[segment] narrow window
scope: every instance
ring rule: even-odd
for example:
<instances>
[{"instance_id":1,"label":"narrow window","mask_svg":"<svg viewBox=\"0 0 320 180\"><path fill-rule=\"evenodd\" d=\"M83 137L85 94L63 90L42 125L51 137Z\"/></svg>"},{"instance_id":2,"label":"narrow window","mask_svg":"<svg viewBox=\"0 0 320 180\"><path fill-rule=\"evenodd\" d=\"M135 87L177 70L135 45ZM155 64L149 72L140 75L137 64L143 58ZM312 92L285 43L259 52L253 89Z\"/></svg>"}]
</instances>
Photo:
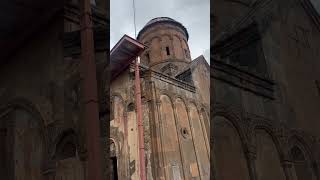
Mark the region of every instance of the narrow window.
<instances>
[{"instance_id":1,"label":"narrow window","mask_svg":"<svg viewBox=\"0 0 320 180\"><path fill-rule=\"evenodd\" d=\"M187 50L185 48L185 54L186 58L189 58L189 55Z\"/></svg>"},{"instance_id":2,"label":"narrow window","mask_svg":"<svg viewBox=\"0 0 320 180\"><path fill-rule=\"evenodd\" d=\"M150 63L150 57L149 53L146 53L146 62L149 63Z\"/></svg>"},{"instance_id":3,"label":"narrow window","mask_svg":"<svg viewBox=\"0 0 320 180\"><path fill-rule=\"evenodd\" d=\"M114 141L113 143L112 141L109 147L110 147L110 159L109 163L110 162L109 166L111 171L111 178L109 179L114 180L118 180L117 163L116 149Z\"/></svg>"},{"instance_id":4,"label":"narrow window","mask_svg":"<svg viewBox=\"0 0 320 180\"><path fill-rule=\"evenodd\" d=\"M114 104L112 100L110 103L110 121L114 120Z\"/></svg>"},{"instance_id":5,"label":"narrow window","mask_svg":"<svg viewBox=\"0 0 320 180\"><path fill-rule=\"evenodd\" d=\"M111 180L118 180L117 165L117 158L116 157L112 157L110 158L111 164L111 172L112 170L111 176Z\"/></svg>"},{"instance_id":6,"label":"narrow window","mask_svg":"<svg viewBox=\"0 0 320 180\"><path fill-rule=\"evenodd\" d=\"M315 80L315 82L318 94L320 97L320 84L318 80Z\"/></svg>"},{"instance_id":7,"label":"narrow window","mask_svg":"<svg viewBox=\"0 0 320 180\"><path fill-rule=\"evenodd\" d=\"M169 47L166 47L166 52L169 57L170 53Z\"/></svg>"}]
</instances>

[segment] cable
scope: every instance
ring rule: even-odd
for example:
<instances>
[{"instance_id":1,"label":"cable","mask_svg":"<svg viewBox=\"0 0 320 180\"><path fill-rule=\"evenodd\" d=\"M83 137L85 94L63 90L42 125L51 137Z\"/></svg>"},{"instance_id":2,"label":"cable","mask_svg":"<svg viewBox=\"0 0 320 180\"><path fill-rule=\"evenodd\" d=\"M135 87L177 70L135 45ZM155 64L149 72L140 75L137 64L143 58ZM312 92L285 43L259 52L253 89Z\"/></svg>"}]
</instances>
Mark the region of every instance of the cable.
<instances>
[{"instance_id":1,"label":"cable","mask_svg":"<svg viewBox=\"0 0 320 180\"><path fill-rule=\"evenodd\" d=\"M135 10L135 0L133 0L133 6L134 20L134 24L135 34L135 38L137 38L136 33L136 23Z\"/></svg>"}]
</instances>

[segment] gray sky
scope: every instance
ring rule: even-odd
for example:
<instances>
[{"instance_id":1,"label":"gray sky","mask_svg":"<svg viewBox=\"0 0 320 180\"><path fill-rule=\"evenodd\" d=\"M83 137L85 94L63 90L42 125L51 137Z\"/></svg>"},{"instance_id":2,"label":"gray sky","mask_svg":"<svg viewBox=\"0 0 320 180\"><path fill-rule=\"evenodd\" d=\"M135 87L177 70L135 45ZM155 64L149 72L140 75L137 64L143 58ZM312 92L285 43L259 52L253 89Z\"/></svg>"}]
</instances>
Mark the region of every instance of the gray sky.
<instances>
[{"instance_id":1,"label":"gray sky","mask_svg":"<svg viewBox=\"0 0 320 180\"><path fill-rule=\"evenodd\" d=\"M147 22L153 18L165 16L170 17L180 22L187 28L189 35L189 43L192 59L194 59L202 54L203 54L209 63L210 47L210 0L135 0L136 14L136 22L137 34ZM110 4L110 47L112 48L119 39L125 34L134 37L135 36L132 4L132 0L111 0Z\"/></svg>"},{"instance_id":2,"label":"gray sky","mask_svg":"<svg viewBox=\"0 0 320 180\"><path fill-rule=\"evenodd\" d=\"M311 1L313 4L315 8L318 12L319 14L320 12L320 0L311 0Z\"/></svg>"}]
</instances>

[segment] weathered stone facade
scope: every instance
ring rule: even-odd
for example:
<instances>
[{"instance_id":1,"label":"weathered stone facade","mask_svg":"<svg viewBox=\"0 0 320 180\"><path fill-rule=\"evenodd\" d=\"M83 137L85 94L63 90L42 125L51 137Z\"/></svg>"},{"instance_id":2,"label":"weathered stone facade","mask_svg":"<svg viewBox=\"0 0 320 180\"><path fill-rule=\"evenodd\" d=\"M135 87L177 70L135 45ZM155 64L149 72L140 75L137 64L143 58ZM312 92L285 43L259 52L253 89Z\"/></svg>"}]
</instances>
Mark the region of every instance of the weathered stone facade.
<instances>
[{"instance_id":1,"label":"weathered stone facade","mask_svg":"<svg viewBox=\"0 0 320 180\"><path fill-rule=\"evenodd\" d=\"M212 148L211 155L212 178L219 180L238 180L242 179L259 180L275 179L280 180L320 180L319 147L319 109L320 105L318 80L320 76L319 50L320 44L320 17L308 0L294 0L282 1L278 0L254 1L249 0L231 1L218 0L213 3L213 23L214 37L212 37L213 51L211 82L211 94L213 104L211 114L213 124L211 128L212 136L210 144Z\"/></svg>"},{"instance_id":2,"label":"weathered stone facade","mask_svg":"<svg viewBox=\"0 0 320 180\"><path fill-rule=\"evenodd\" d=\"M148 47L141 57L141 73L142 105L144 132L146 172L147 179L171 179L175 180L182 179L209 179L210 173L209 155L210 150L209 143L209 101L210 97L209 90L209 66L203 56L191 61L190 53L187 42L188 36L186 29L179 23L170 18L161 17L151 20L140 32L138 38L140 42L145 43ZM134 79L133 67L125 71L111 83L111 104L112 106L111 131L110 135L116 146L115 155L118 162L118 166L117 170L119 179L139 179L139 166L137 125L135 108Z\"/></svg>"},{"instance_id":3,"label":"weathered stone facade","mask_svg":"<svg viewBox=\"0 0 320 180\"><path fill-rule=\"evenodd\" d=\"M0 145L0 179L40 180L44 179L53 180L57 179L80 180L86 179L86 155L85 123L83 121L83 107L81 82L82 78L80 66L80 44L79 21L80 15L78 1L66 1L65 5L56 13L52 15L40 31L34 32L32 37L8 59L0 64ZM93 9L93 15L96 46L96 59L98 64L106 60L107 47L101 41L106 42L107 31L106 8L106 0L96 0Z\"/></svg>"}]
</instances>

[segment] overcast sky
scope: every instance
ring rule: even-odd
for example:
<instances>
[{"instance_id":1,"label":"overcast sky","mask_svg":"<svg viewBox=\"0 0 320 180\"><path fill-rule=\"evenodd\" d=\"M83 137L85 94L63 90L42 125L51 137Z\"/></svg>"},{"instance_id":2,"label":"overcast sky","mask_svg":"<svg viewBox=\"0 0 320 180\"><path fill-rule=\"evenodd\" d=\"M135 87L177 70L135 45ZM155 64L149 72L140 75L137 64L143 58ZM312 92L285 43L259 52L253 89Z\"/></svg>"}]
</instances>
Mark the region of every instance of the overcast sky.
<instances>
[{"instance_id":1,"label":"overcast sky","mask_svg":"<svg viewBox=\"0 0 320 180\"><path fill-rule=\"evenodd\" d=\"M315 7L319 14L320 12L320 0L311 0L311 1Z\"/></svg>"},{"instance_id":2,"label":"overcast sky","mask_svg":"<svg viewBox=\"0 0 320 180\"><path fill-rule=\"evenodd\" d=\"M192 59L194 59L203 54L209 63L210 33L210 0L135 0L136 14L136 22L137 34L147 22L153 18L167 16L165 17L170 17L180 22L187 28L189 35L189 43ZM111 0L110 13L110 47L112 48L119 39L125 34L134 37L135 35L134 31L133 4L132 0Z\"/></svg>"}]
</instances>

